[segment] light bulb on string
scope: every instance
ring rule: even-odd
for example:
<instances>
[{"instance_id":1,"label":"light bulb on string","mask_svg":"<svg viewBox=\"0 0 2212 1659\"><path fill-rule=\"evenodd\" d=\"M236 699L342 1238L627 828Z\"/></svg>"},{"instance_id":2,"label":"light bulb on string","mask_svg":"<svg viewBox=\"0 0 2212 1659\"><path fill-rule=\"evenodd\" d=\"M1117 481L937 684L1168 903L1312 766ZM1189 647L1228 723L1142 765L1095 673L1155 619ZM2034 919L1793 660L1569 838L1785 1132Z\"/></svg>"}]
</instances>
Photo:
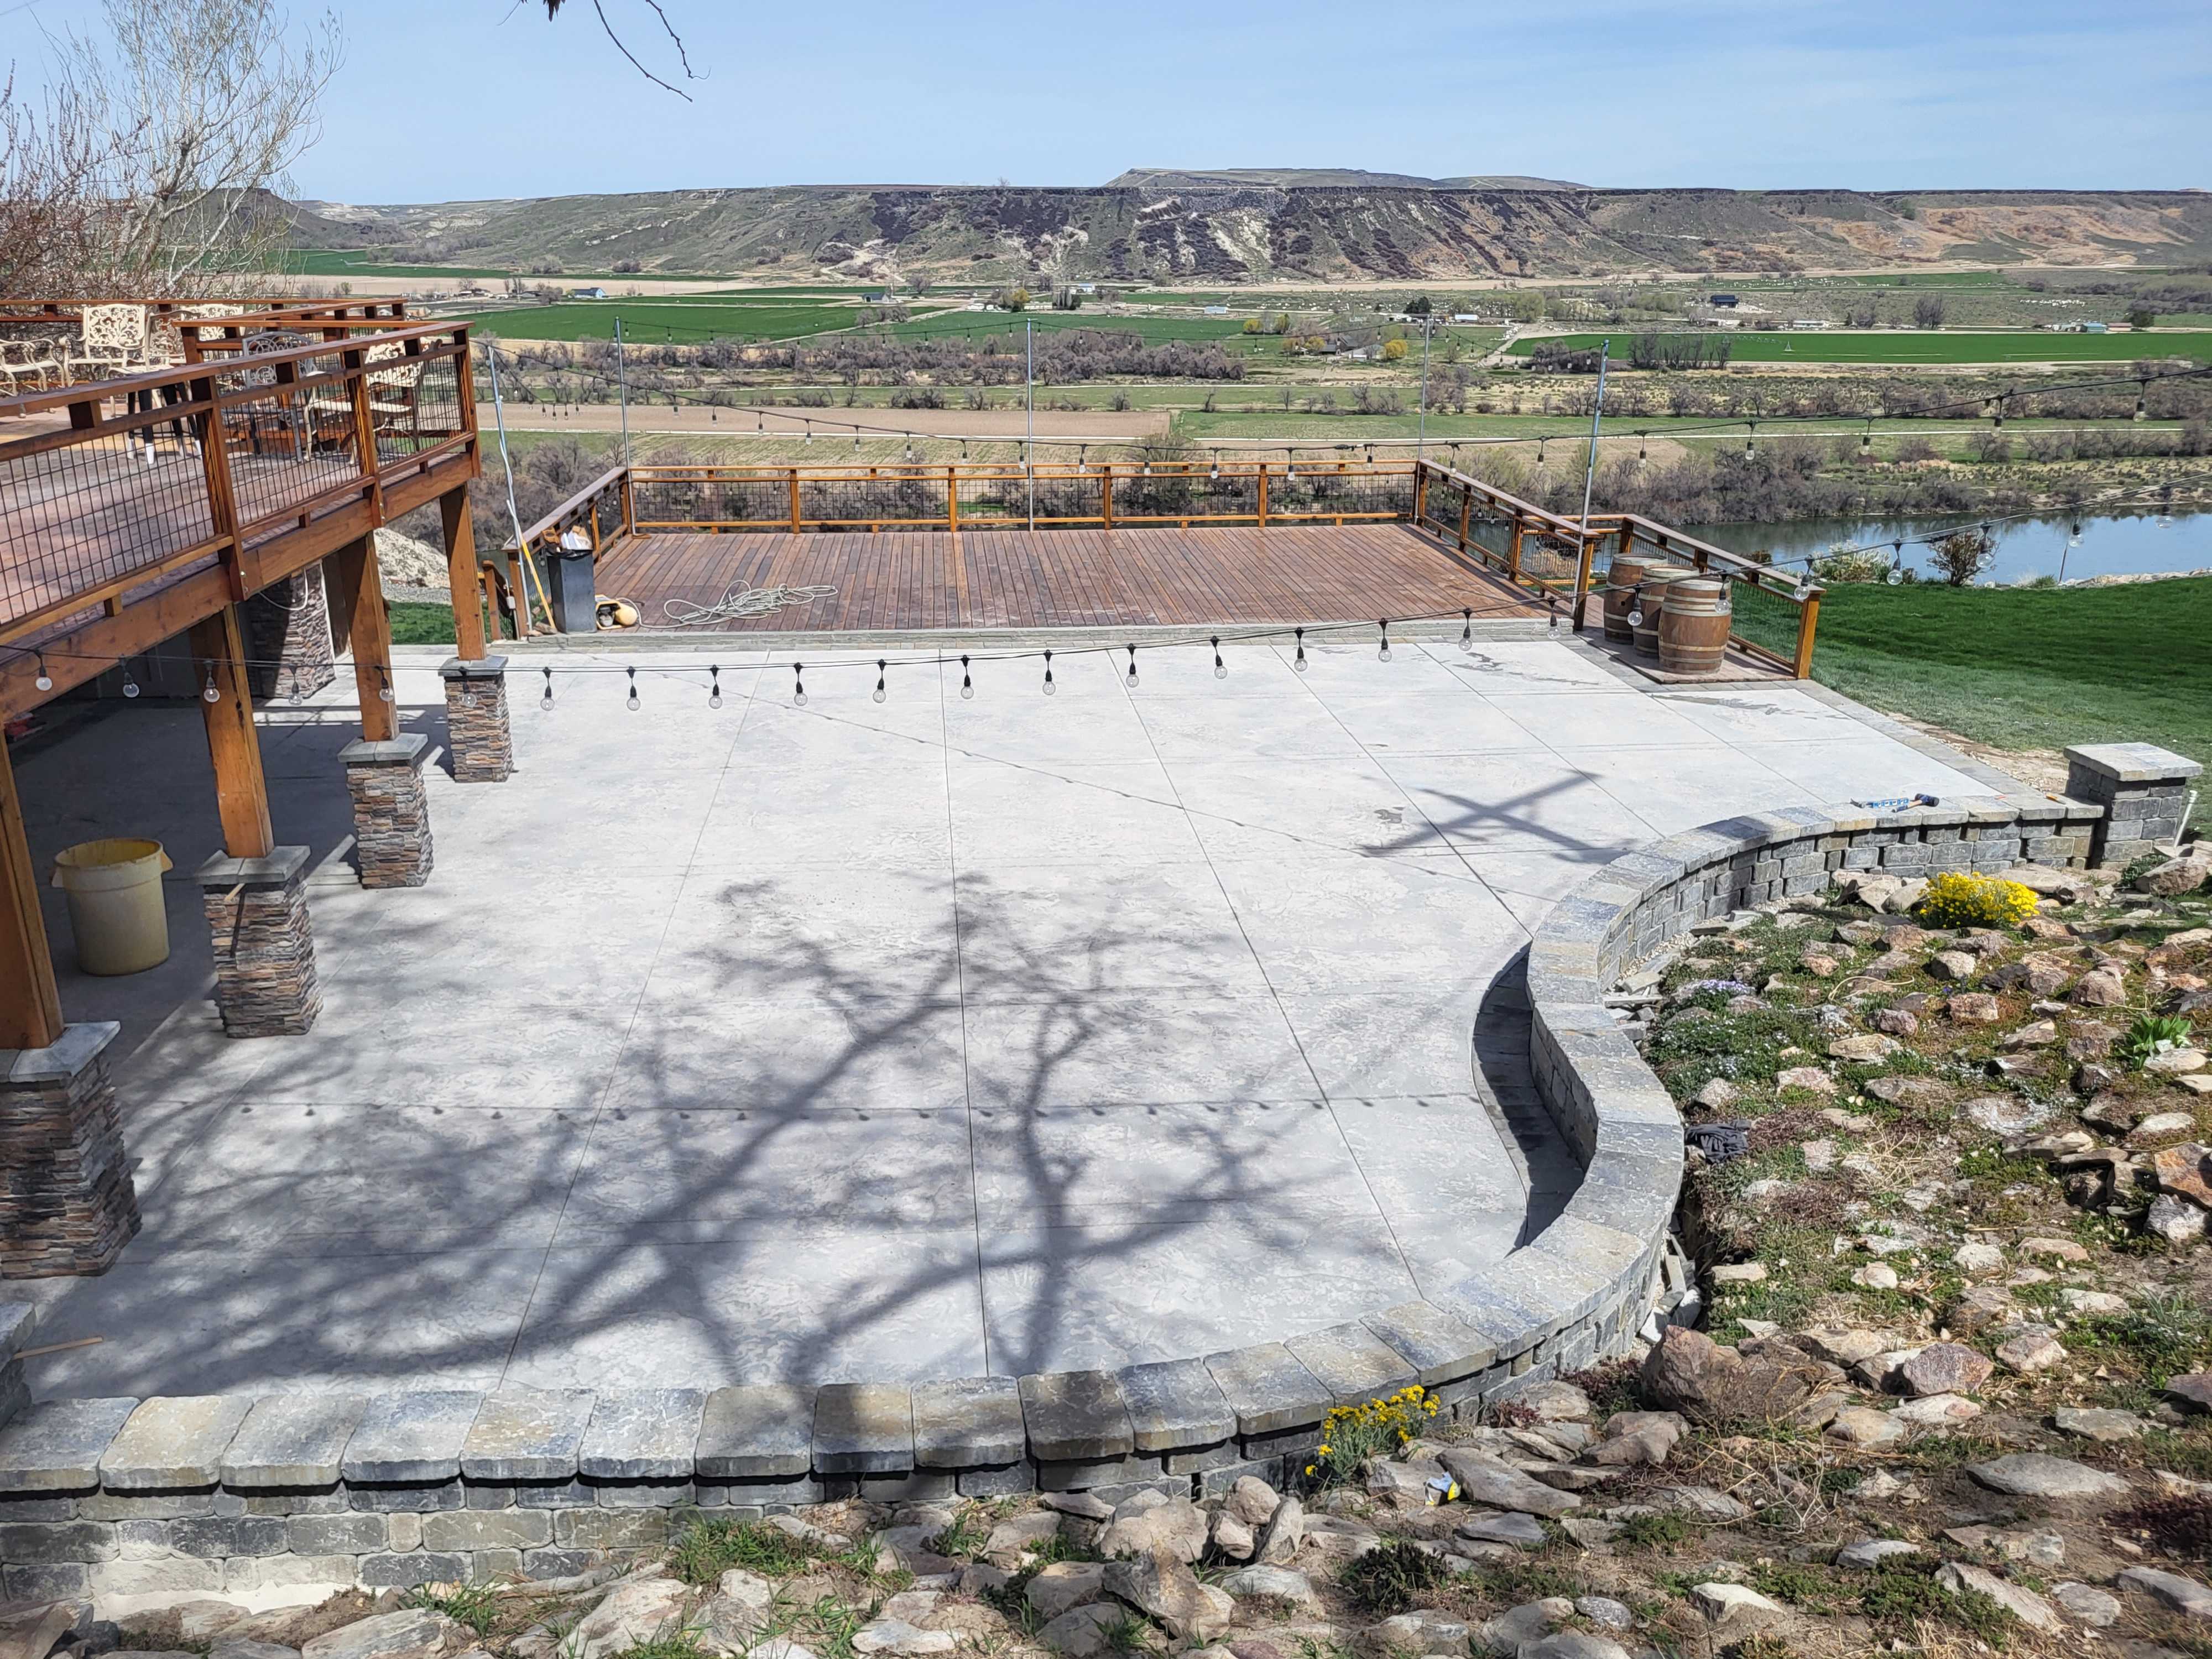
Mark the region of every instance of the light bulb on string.
<instances>
[{"instance_id":1,"label":"light bulb on string","mask_svg":"<svg viewBox=\"0 0 2212 1659\"><path fill-rule=\"evenodd\" d=\"M1297 468L1294 451L1287 452L1288 460L1285 475L1287 479L1293 481L1297 478Z\"/></svg>"},{"instance_id":2,"label":"light bulb on string","mask_svg":"<svg viewBox=\"0 0 2212 1659\"><path fill-rule=\"evenodd\" d=\"M1221 680L1227 678L1227 670L1219 648L1220 644L1218 635L1210 637L1214 653L1213 671L1215 678Z\"/></svg>"},{"instance_id":3,"label":"light bulb on string","mask_svg":"<svg viewBox=\"0 0 2212 1659\"><path fill-rule=\"evenodd\" d=\"M1747 432L1745 450L1745 456L1747 459L1753 458L1755 454L1755 428L1756 425L1755 422L1747 423Z\"/></svg>"},{"instance_id":4,"label":"light bulb on string","mask_svg":"<svg viewBox=\"0 0 2212 1659\"><path fill-rule=\"evenodd\" d=\"M710 694L708 701L710 709L719 709L723 707L724 700L719 681L719 665L710 665Z\"/></svg>"},{"instance_id":5,"label":"light bulb on string","mask_svg":"<svg viewBox=\"0 0 2212 1659\"><path fill-rule=\"evenodd\" d=\"M794 682L793 703L795 707L803 708L807 705L807 696L803 680L803 663L793 661Z\"/></svg>"},{"instance_id":6,"label":"light bulb on string","mask_svg":"<svg viewBox=\"0 0 2212 1659\"><path fill-rule=\"evenodd\" d=\"M1051 665L1053 652L1048 649L1043 652L1044 662L1044 676L1042 684L1043 694L1049 696L1056 694L1056 685Z\"/></svg>"},{"instance_id":7,"label":"light bulb on string","mask_svg":"<svg viewBox=\"0 0 2212 1659\"><path fill-rule=\"evenodd\" d=\"M119 664L123 675L122 695L128 699L135 699L141 694L141 689L133 677L129 664L125 661Z\"/></svg>"},{"instance_id":8,"label":"light bulb on string","mask_svg":"<svg viewBox=\"0 0 2212 1659\"><path fill-rule=\"evenodd\" d=\"M2147 418L2147 400L2148 380L2139 382L2139 394L2134 412L2133 418L2137 421L2142 421Z\"/></svg>"},{"instance_id":9,"label":"light bulb on string","mask_svg":"<svg viewBox=\"0 0 2212 1659\"><path fill-rule=\"evenodd\" d=\"M1648 459L1646 441L1648 434L1639 431L1638 434L1639 445L1637 460L1639 466L1645 465Z\"/></svg>"},{"instance_id":10,"label":"light bulb on string","mask_svg":"<svg viewBox=\"0 0 2212 1659\"><path fill-rule=\"evenodd\" d=\"M1294 629L1297 645L1293 665L1294 671L1302 674L1307 672L1308 663L1304 644L1304 627Z\"/></svg>"},{"instance_id":11,"label":"light bulb on string","mask_svg":"<svg viewBox=\"0 0 2212 1659\"><path fill-rule=\"evenodd\" d=\"M544 679L539 702L542 710L550 711L553 709L555 703L552 678L552 671L550 666L540 669Z\"/></svg>"},{"instance_id":12,"label":"light bulb on string","mask_svg":"<svg viewBox=\"0 0 2212 1659\"><path fill-rule=\"evenodd\" d=\"M1548 632L1557 633L1559 626L1558 603L1556 595L1547 592L1546 597L1549 612Z\"/></svg>"},{"instance_id":13,"label":"light bulb on string","mask_svg":"<svg viewBox=\"0 0 2212 1659\"><path fill-rule=\"evenodd\" d=\"M1887 585L1895 586L1901 585L1904 580L1902 563L1903 540L1899 538L1893 544L1893 566L1885 579Z\"/></svg>"},{"instance_id":14,"label":"light bulb on string","mask_svg":"<svg viewBox=\"0 0 2212 1659\"><path fill-rule=\"evenodd\" d=\"M1378 652L1378 660L1387 662L1393 660L1388 635L1389 618L1383 618L1377 621L1380 632L1380 641Z\"/></svg>"},{"instance_id":15,"label":"light bulb on string","mask_svg":"<svg viewBox=\"0 0 2212 1659\"><path fill-rule=\"evenodd\" d=\"M886 682L887 659L878 659L878 679L872 695L872 701L879 704L885 702L887 699L887 685Z\"/></svg>"},{"instance_id":16,"label":"light bulb on string","mask_svg":"<svg viewBox=\"0 0 2212 1659\"><path fill-rule=\"evenodd\" d=\"M380 665L378 670L380 683L378 694L380 701L389 703L394 701L394 692L388 670Z\"/></svg>"},{"instance_id":17,"label":"light bulb on string","mask_svg":"<svg viewBox=\"0 0 2212 1659\"><path fill-rule=\"evenodd\" d=\"M220 702L221 694L216 682L213 662L210 661L205 665L205 676L204 688L201 695L204 701L210 705Z\"/></svg>"},{"instance_id":18,"label":"light bulb on string","mask_svg":"<svg viewBox=\"0 0 2212 1659\"><path fill-rule=\"evenodd\" d=\"M629 680L626 706L632 712L641 709L641 702L635 682L635 671L634 667L625 669Z\"/></svg>"},{"instance_id":19,"label":"light bulb on string","mask_svg":"<svg viewBox=\"0 0 2212 1659\"><path fill-rule=\"evenodd\" d=\"M40 691L52 690L54 683L47 669L42 653L35 653L38 667L34 685Z\"/></svg>"},{"instance_id":20,"label":"light bulb on string","mask_svg":"<svg viewBox=\"0 0 2212 1659\"><path fill-rule=\"evenodd\" d=\"M1463 629L1459 642L1459 647L1462 653L1471 653L1473 647L1472 623L1472 608L1463 609Z\"/></svg>"},{"instance_id":21,"label":"light bulb on string","mask_svg":"<svg viewBox=\"0 0 2212 1659\"><path fill-rule=\"evenodd\" d=\"M972 700L974 696L972 679L969 673L969 658L964 654L960 659L963 668L963 679L960 694L963 700Z\"/></svg>"},{"instance_id":22,"label":"light bulb on string","mask_svg":"<svg viewBox=\"0 0 2212 1659\"><path fill-rule=\"evenodd\" d=\"M805 423L802 442L805 445L810 445L813 436L811 420ZM858 440L856 433L856 447Z\"/></svg>"},{"instance_id":23,"label":"light bulb on string","mask_svg":"<svg viewBox=\"0 0 2212 1659\"><path fill-rule=\"evenodd\" d=\"M1139 677L1136 663L1136 645L1131 643L1126 647L1128 656L1128 661L1124 684L1132 690L1139 685Z\"/></svg>"},{"instance_id":24,"label":"light bulb on string","mask_svg":"<svg viewBox=\"0 0 2212 1659\"><path fill-rule=\"evenodd\" d=\"M1079 472L1087 471L1087 445L1079 447L1079 456L1078 469Z\"/></svg>"},{"instance_id":25,"label":"light bulb on string","mask_svg":"<svg viewBox=\"0 0 2212 1659\"><path fill-rule=\"evenodd\" d=\"M1861 456L1863 459L1871 459L1871 422L1862 434Z\"/></svg>"}]
</instances>

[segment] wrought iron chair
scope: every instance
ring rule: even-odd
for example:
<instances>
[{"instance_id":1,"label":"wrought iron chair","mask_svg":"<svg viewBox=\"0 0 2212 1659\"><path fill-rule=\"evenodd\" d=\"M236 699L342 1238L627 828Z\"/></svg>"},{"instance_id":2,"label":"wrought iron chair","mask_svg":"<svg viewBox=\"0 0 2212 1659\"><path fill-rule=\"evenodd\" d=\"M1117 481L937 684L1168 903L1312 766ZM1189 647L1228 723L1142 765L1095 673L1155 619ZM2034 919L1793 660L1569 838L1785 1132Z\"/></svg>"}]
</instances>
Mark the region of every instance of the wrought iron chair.
<instances>
[{"instance_id":1,"label":"wrought iron chair","mask_svg":"<svg viewBox=\"0 0 2212 1659\"><path fill-rule=\"evenodd\" d=\"M30 390L45 390L49 385L65 386L70 377L65 341L51 338L0 339L0 375L7 378L9 396L23 392L26 379L33 381Z\"/></svg>"},{"instance_id":2,"label":"wrought iron chair","mask_svg":"<svg viewBox=\"0 0 2212 1659\"><path fill-rule=\"evenodd\" d=\"M266 439L272 432L288 442L293 459L305 460L313 448L312 396L286 389L268 398L256 398L240 411L245 437L251 453L267 453ZM312 336L286 330L264 330L246 337L240 348L239 385L244 389L278 388L282 380L276 366L247 366L243 360L317 343Z\"/></svg>"},{"instance_id":3,"label":"wrought iron chair","mask_svg":"<svg viewBox=\"0 0 2212 1659\"><path fill-rule=\"evenodd\" d=\"M425 364L421 356L410 356L403 341L382 340L369 344L362 352L370 418L374 435L404 433L410 439L419 435L421 382ZM321 387L313 392L311 401L316 413L339 423L352 418L351 404L340 389ZM392 367L367 368L380 363Z\"/></svg>"},{"instance_id":4,"label":"wrought iron chair","mask_svg":"<svg viewBox=\"0 0 2212 1659\"><path fill-rule=\"evenodd\" d=\"M81 313L79 344L70 355L70 374L89 380L116 377L159 366L151 356L148 307L142 305L116 303L86 306Z\"/></svg>"}]
</instances>

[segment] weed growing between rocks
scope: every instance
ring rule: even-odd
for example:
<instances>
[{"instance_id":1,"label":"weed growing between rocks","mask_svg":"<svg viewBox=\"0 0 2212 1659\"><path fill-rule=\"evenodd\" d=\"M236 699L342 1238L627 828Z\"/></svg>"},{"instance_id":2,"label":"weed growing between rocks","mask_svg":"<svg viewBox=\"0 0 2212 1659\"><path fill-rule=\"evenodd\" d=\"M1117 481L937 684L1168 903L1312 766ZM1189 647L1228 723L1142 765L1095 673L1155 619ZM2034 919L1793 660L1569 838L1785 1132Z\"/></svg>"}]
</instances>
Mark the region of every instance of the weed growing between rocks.
<instances>
[{"instance_id":1,"label":"weed growing between rocks","mask_svg":"<svg viewBox=\"0 0 2212 1659\"><path fill-rule=\"evenodd\" d=\"M407 1605L436 1611L475 1632L480 1637L489 1634L501 1616L500 1599L491 1585L482 1583L455 1583L422 1586L409 1593Z\"/></svg>"},{"instance_id":2,"label":"weed growing between rocks","mask_svg":"<svg viewBox=\"0 0 2212 1659\"><path fill-rule=\"evenodd\" d=\"M703 1585L715 1582L724 1572L734 1567L772 1576L784 1576L800 1571L815 1562L823 1553L817 1546L764 1522L709 1516L702 1514L690 1521L677 1535L667 1554L669 1571L689 1584Z\"/></svg>"},{"instance_id":3,"label":"weed growing between rocks","mask_svg":"<svg viewBox=\"0 0 2212 1659\"><path fill-rule=\"evenodd\" d=\"M1355 1558L1340 1571L1337 1580L1352 1606L1360 1612L1382 1616L1402 1613L1413 1608L1424 1593L1433 1590L1445 1580L1448 1572L1441 1558L1403 1540L1389 1542Z\"/></svg>"}]
</instances>

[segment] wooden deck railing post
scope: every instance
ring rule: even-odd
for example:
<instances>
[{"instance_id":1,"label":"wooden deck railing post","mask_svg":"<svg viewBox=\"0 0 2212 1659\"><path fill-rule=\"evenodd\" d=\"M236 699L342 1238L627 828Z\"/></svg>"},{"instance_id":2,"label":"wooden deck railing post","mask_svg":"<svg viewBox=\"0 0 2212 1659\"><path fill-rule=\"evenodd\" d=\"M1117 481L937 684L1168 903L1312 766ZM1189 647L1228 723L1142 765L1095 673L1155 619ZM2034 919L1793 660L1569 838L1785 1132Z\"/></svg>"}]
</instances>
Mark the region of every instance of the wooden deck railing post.
<instances>
[{"instance_id":1,"label":"wooden deck railing post","mask_svg":"<svg viewBox=\"0 0 2212 1659\"><path fill-rule=\"evenodd\" d=\"M1517 511L1512 515L1507 555L1507 572L1510 581L1518 585L1521 580L1524 519Z\"/></svg>"},{"instance_id":2,"label":"wooden deck railing post","mask_svg":"<svg viewBox=\"0 0 2212 1659\"><path fill-rule=\"evenodd\" d=\"M1425 501L1429 476L1429 464L1424 459L1417 459L1415 468L1414 491L1413 520L1416 526L1422 524L1425 517Z\"/></svg>"},{"instance_id":3,"label":"wooden deck railing post","mask_svg":"<svg viewBox=\"0 0 2212 1659\"><path fill-rule=\"evenodd\" d=\"M627 466L621 471L618 487L618 506L622 531L624 535L635 535L636 522L634 475Z\"/></svg>"},{"instance_id":4,"label":"wooden deck railing post","mask_svg":"<svg viewBox=\"0 0 2212 1659\"><path fill-rule=\"evenodd\" d=\"M1462 486L1457 533L1458 549L1463 555L1469 548L1471 513L1473 495L1472 488Z\"/></svg>"},{"instance_id":5,"label":"wooden deck railing post","mask_svg":"<svg viewBox=\"0 0 2212 1659\"><path fill-rule=\"evenodd\" d=\"M1820 600L1820 592L1816 589L1802 605L1798 635L1793 670L1795 678L1803 679L1811 678L1813 655Z\"/></svg>"},{"instance_id":6,"label":"wooden deck railing post","mask_svg":"<svg viewBox=\"0 0 2212 1659\"><path fill-rule=\"evenodd\" d=\"M1268 508L1268 475L1267 463L1258 463L1257 505L1257 520L1260 528L1267 527Z\"/></svg>"},{"instance_id":7,"label":"wooden deck railing post","mask_svg":"<svg viewBox=\"0 0 2212 1659\"><path fill-rule=\"evenodd\" d=\"M1578 537L1578 555L1571 625L1577 632L1583 628L1587 611L1597 536L1590 533L1585 525Z\"/></svg>"},{"instance_id":8,"label":"wooden deck railing post","mask_svg":"<svg viewBox=\"0 0 2212 1659\"><path fill-rule=\"evenodd\" d=\"M791 532L795 534L802 531L801 488L799 469L795 466L788 469L789 516Z\"/></svg>"},{"instance_id":9,"label":"wooden deck railing post","mask_svg":"<svg viewBox=\"0 0 2212 1659\"><path fill-rule=\"evenodd\" d=\"M1112 495L1113 480L1111 464L1102 464L1101 472L1102 507L1102 521L1103 528L1110 531L1114 526Z\"/></svg>"},{"instance_id":10,"label":"wooden deck railing post","mask_svg":"<svg viewBox=\"0 0 2212 1659\"><path fill-rule=\"evenodd\" d=\"M243 568L244 550L240 538L236 500L222 409L216 402L214 378L192 382L191 395L195 401L204 401L208 407L201 420L200 447L214 534L227 539L222 559L232 601L243 600L249 593Z\"/></svg>"},{"instance_id":11,"label":"wooden deck railing post","mask_svg":"<svg viewBox=\"0 0 2212 1659\"><path fill-rule=\"evenodd\" d=\"M958 507L958 470L957 465L949 464L946 468L947 505L946 520L949 532L957 533L959 530Z\"/></svg>"}]
</instances>

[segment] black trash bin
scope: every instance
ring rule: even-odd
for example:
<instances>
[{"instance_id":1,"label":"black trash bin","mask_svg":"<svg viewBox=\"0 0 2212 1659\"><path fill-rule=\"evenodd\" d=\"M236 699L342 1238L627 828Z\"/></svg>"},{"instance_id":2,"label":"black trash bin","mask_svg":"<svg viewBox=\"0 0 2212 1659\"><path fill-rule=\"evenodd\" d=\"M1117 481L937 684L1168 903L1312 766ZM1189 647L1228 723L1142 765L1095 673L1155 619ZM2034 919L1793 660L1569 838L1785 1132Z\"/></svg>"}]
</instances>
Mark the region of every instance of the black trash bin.
<instances>
[{"instance_id":1,"label":"black trash bin","mask_svg":"<svg viewBox=\"0 0 2212 1659\"><path fill-rule=\"evenodd\" d=\"M562 633L589 633L597 631L595 562L589 541L572 531L559 547L546 553L542 562L548 598L556 629Z\"/></svg>"}]
</instances>

